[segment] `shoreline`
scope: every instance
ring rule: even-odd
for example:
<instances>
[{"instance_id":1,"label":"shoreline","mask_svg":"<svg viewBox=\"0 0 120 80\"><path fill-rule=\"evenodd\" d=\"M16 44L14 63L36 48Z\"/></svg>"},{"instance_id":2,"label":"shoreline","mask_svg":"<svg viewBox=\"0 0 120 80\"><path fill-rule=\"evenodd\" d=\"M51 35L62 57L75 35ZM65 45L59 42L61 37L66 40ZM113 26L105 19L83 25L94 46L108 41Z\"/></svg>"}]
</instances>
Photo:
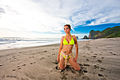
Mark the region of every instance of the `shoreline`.
<instances>
[{"instance_id":1,"label":"shoreline","mask_svg":"<svg viewBox=\"0 0 120 80\"><path fill-rule=\"evenodd\" d=\"M61 71L56 69L57 64L58 65L56 61L58 53L59 48L59 44L55 44L42 46L29 47L21 48L17 48L4 50L0 50L0 80L71 80L95 80L118 80L120 77L119 75L120 71L119 72L120 68L120 52L120 38L100 38L102 39L97 39L85 41L78 41L78 49L79 47L78 59L77 61L81 67L81 71L80 72L73 70L69 65L62 73ZM72 52L75 53L75 47L74 45Z\"/></svg>"},{"instance_id":2,"label":"shoreline","mask_svg":"<svg viewBox=\"0 0 120 80\"><path fill-rule=\"evenodd\" d=\"M34 48L43 47L52 46L59 45L59 43L54 43L56 44L51 44L38 46L33 46L23 47L15 48L5 49L1 49L0 51L10 50L19 49L23 49Z\"/></svg>"},{"instance_id":3,"label":"shoreline","mask_svg":"<svg viewBox=\"0 0 120 80\"><path fill-rule=\"evenodd\" d=\"M59 45L61 43L55 43L51 44L48 44L35 46L28 46L22 47L10 48L4 49L0 49L0 51L5 50L17 49L30 48L41 47L50 46ZM85 39L83 40L82 41L87 41L90 39ZM81 42L81 41L82 40L79 41L77 42Z\"/></svg>"}]
</instances>

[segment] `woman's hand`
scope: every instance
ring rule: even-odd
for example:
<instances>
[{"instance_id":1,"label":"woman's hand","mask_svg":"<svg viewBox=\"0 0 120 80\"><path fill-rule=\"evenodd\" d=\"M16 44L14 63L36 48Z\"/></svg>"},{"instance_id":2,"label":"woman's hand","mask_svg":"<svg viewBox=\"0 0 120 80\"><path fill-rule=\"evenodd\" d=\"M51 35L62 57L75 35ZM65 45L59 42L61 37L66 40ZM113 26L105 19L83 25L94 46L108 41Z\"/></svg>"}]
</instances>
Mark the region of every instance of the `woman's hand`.
<instances>
[{"instance_id":1,"label":"woman's hand","mask_svg":"<svg viewBox=\"0 0 120 80\"><path fill-rule=\"evenodd\" d=\"M78 54L78 47L77 38L75 36L73 37L75 42L76 54L75 59L74 57L75 62L77 62Z\"/></svg>"},{"instance_id":2,"label":"woman's hand","mask_svg":"<svg viewBox=\"0 0 120 80\"><path fill-rule=\"evenodd\" d=\"M57 58L58 64L60 60L60 56L57 56Z\"/></svg>"},{"instance_id":3,"label":"woman's hand","mask_svg":"<svg viewBox=\"0 0 120 80\"><path fill-rule=\"evenodd\" d=\"M77 58L75 56L74 61L77 62Z\"/></svg>"}]
</instances>

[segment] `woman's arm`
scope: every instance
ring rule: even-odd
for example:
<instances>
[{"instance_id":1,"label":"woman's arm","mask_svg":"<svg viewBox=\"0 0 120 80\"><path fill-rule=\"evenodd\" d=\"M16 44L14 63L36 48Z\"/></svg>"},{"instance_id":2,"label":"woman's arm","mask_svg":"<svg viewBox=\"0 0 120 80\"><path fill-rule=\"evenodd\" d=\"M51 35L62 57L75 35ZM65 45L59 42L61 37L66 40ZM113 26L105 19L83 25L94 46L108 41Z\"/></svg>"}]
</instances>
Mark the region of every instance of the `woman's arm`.
<instances>
[{"instance_id":1,"label":"woman's arm","mask_svg":"<svg viewBox=\"0 0 120 80\"><path fill-rule=\"evenodd\" d=\"M76 36L74 36L75 45L76 53L75 60L77 63L78 53L78 45Z\"/></svg>"},{"instance_id":2,"label":"woman's arm","mask_svg":"<svg viewBox=\"0 0 120 80\"><path fill-rule=\"evenodd\" d=\"M61 39L59 50L57 58L58 63L60 60L60 53L62 49L63 45L63 36Z\"/></svg>"}]
</instances>

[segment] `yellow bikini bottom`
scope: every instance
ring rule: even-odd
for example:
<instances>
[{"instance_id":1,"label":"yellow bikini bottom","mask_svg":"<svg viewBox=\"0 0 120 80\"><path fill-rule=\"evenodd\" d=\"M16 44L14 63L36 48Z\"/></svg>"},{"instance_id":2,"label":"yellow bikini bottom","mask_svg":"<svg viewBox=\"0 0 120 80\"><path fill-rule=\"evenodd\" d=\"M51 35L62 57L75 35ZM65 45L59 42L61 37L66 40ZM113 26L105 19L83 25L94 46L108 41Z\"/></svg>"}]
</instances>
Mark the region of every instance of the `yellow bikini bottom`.
<instances>
[{"instance_id":1,"label":"yellow bikini bottom","mask_svg":"<svg viewBox=\"0 0 120 80\"><path fill-rule=\"evenodd\" d=\"M75 56L71 53L67 55L61 51L60 56L60 61L62 57L65 59L65 63L64 66L65 64L65 68L67 64L69 59L72 57L73 57ZM59 66L60 66L60 65L59 64Z\"/></svg>"},{"instance_id":2,"label":"yellow bikini bottom","mask_svg":"<svg viewBox=\"0 0 120 80\"><path fill-rule=\"evenodd\" d=\"M71 53L67 55L65 53L61 52L60 55L63 56L64 59L69 59L70 57L74 57L73 53Z\"/></svg>"}]
</instances>

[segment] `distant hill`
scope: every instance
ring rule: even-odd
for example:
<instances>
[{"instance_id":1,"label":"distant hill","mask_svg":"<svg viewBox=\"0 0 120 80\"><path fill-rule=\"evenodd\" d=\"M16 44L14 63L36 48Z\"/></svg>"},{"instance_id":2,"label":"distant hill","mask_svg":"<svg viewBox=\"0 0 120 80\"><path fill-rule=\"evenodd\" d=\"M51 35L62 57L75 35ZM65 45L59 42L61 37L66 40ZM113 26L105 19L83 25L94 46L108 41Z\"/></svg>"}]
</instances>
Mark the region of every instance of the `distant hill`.
<instances>
[{"instance_id":1,"label":"distant hill","mask_svg":"<svg viewBox=\"0 0 120 80\"><path fill-rule=\"evenodd\" d=\"M106 30L101 31L97 31L91 30L89 34L89 39L93 39L102 38L109 38L120 37L120 26L115 26L115 27L104 29Z\"/></svg>"}]
</instances>

